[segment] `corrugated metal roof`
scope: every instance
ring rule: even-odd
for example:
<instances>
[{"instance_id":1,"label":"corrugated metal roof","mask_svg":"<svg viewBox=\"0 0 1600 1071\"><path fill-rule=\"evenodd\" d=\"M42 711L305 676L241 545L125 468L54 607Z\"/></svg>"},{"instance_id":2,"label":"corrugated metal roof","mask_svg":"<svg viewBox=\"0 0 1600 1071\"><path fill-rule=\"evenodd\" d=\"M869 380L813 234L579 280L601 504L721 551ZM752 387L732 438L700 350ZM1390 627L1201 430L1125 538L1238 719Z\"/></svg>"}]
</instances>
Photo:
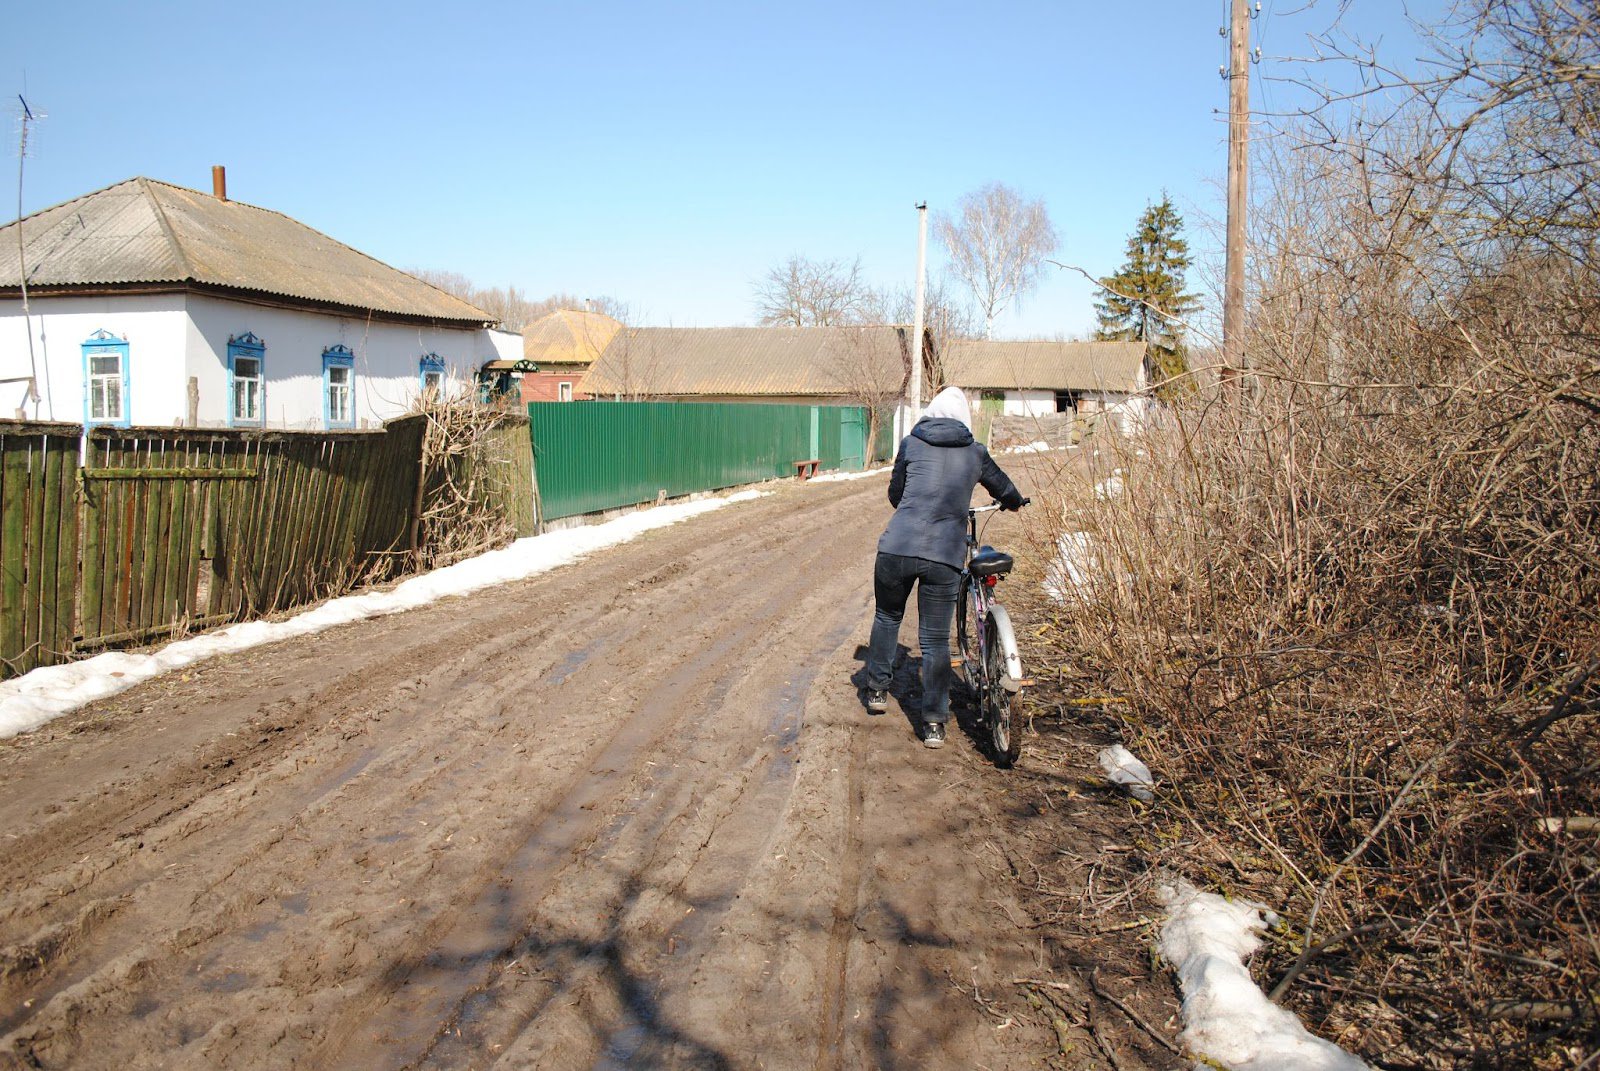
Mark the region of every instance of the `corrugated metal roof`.
<instances>
[{"instance_id":1,"label":"corrugated metal roof","mask_svg":"<svg viewBox=\"0 0 1600 1071\"><path fill-rule=\"evenodd\" d=\"M482 324L494 318L474 306L337 241L281 213L140 177L44 210L0 228L0 288L17 288L21 281L16 228L21 228L30 288L172 283L211 285L374 312Z\"/></svg>"},{"instance_id":2,"label":"corrugated metal roof","mask_svg":"<svg viewBox=\"0 0 1600 1071\"><path fill-rule=\"evenodd\" d=\"M762 396L895 394L902 389L909 371L906 342L911 329L900 326L791 328L622 328L581 382L579 390L599 396L617 394L671 396L724 395Z\"/></svg>"},{"instance_id":3,"label":"corrugated metal roof","mask_svg":"<svg viewBox=\"0 0 1600 1071\"><path fill-rule=\"evenodd\" d=\"M1089 390L1133 393L1143 388L1141 373L1145 349L1143 342L1122 342L978 341L949 342L940 357L947 381L971 389L992 389Z\"/></svg>"},{"instance_id":4,"label":"corrugated metal roof","mask_svg":"<svg viewBox=\"0 0 1600 1071\"><path fill-rule=\"evenodd\" d=\"M524 357L543 366L553 364L589 364L596 360L622 325L611 317L599 313L570 310L559 310L528 325L523 332Z\"/></svg>"}]
</instances>

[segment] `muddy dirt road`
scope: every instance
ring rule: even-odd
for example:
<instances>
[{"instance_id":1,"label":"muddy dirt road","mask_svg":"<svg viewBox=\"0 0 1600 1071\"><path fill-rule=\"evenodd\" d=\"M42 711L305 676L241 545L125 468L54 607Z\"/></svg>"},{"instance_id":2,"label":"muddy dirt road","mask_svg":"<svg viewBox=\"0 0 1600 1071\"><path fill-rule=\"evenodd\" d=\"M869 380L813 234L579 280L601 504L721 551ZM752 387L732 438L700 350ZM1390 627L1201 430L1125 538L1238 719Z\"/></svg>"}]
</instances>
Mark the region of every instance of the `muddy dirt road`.
<instances>
[{"instance_id":1,"label":"muddy dirt road","mask_svg":"<svg viewBox=\"0 0 1600 1071\"><path fill-rule=\"evenodd\" d=\"M921 747L901 707L916 671L903 665L889 715L867 718L855 682L870 621L869 555L888 513L882 478L778 489L512 586L210 662L146 684L0 746L0 1065L53 1068L1036 1068L1054 1047L1046 1029L1013 1014L1011 979L1043 969L978 786L999 775L960 733L940 752Z\"/></svg>"}]
</instances>

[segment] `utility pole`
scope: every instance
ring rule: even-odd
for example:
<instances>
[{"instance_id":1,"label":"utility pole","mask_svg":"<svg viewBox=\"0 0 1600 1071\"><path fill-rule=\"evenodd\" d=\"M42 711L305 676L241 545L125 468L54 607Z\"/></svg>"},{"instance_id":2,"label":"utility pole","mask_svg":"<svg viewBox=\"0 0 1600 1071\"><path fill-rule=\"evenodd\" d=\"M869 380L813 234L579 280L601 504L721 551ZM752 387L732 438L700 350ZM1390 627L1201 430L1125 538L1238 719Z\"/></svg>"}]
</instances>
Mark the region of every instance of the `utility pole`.
<instances>
[{"instance_id":1,"label":"utility pole","mask_svg":"<svg viewBox=\"0 0 1600 1071\"><path fill-rule=\"evenodd\" d=\"M1249 27L1251 16L1247 0L1232 0L1231 7L1229 82L1229 119L1225 280L1223 310L1223 381L1232 381L1245 365L1244 332L1246 221L1248 170L1249 71L1250 66Z\"/></svg>"},{"instance_id":2,"label":"utility pole","mask_svg":"<svg viewBox=\"0 0 1600 1071\"><path fill-rule=\"evenodd\" d=\"M910 382L908 391L911 421L919 419L921 411L923 339L925 312L925 274L927 205L925 201L915 206L919 214L919 234L915 289L915 303L913 337L910 344L911 358Z\"/></svg>"}]
</instances>

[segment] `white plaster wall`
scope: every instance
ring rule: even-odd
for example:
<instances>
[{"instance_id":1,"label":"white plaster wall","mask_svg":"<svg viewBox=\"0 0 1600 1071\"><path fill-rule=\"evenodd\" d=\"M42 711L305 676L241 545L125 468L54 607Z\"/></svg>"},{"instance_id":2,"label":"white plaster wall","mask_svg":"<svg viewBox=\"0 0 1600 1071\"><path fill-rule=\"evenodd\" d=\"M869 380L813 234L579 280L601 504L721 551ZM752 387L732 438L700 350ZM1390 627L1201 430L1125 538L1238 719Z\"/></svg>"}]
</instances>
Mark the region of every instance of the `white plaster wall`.
<instances>
[{"instance_id":1,"label":"white plaster wall","mask_svg":"<svg viewBox=\"0 0 1600 1071\"><path fill-rule=\"evenodd\" d=\"M999 416L1035 416L1055 413L1054 391L1022 390L1004 390ZM970 410L976 414L983 402L983 392L979 390L965 390Z\"/></svg>"},{"instance_id":2,"label":"white plaster wall","mask_svg":"<svg viewBox=\"0 0 1600 1071\"><path fill-rule=\"evenodd\" d=\"M1056 413L1054 391L1025 390L1016 391L1008 390L1005 395L1003 416L1037 416Z\"/></svg>"},{"instance_id":3,"label":"white plaster wall","mask_svg":"<svg viewBox=\"0 0 1600 1071\"><path fill-rule=\"evenodd\" d=\"M27 418L82 423L86 415L82 344L98 329L126 338L129 345L129 415L133 424L170 425L183 422L187 412L186 381L184 377L186 322L181 293L106 297L42 297L30 299L30 316L42 403L26 405ZM0 379L30 375L28 335L19 299L0 299ZM0 383L0 417L13 418L27 390L24 383Z\"/></svg>"},{"instance_id":4,"label":"white plaster wall","mask_svg":"<svg viewBox=\"0 0 1600 1071\"><path fill-rule=\"evenodd\" d=\"M445 360L446 381L471 382L479 365L500 355L488 330L429 327L372 322L353 317L256 305L194 294L188 298L189 336L187 374L199 379L201 424L215 426L227 424L227 347L229 338L251 332L264 342L265 416L268 427L323 428L323 350L340 343L355 353L354 412L357 427L374 427L405 412L420 393L419 361L425 353L436 353Z\"/></svg>"},{"instance_id":5,"label":"white plaster wall","mask_svg":"<svg viewBox=\"0 0 1600 1071\"><path fill-rule=\"evenodd\" d=\"M520 360L524 358L524 340L522 334L496 329L489 329L486 333L495 353L493 359Z\"/></svg>"}]
</instances>

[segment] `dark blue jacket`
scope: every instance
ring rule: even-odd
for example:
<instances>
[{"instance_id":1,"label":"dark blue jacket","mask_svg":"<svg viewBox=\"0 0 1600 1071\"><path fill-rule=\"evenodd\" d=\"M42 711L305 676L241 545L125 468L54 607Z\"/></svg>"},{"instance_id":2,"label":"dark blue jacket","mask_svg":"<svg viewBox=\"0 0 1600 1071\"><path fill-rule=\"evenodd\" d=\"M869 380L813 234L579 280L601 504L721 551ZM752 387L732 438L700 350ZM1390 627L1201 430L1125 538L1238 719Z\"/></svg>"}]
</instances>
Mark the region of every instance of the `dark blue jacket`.
<instances>
[{"instance_id":1,"label":"dark blue jacket","mask_svg":"<svg viewBox=\"0 0 1600 1071\"><path fill-rule=\"evenodd\" d=\"M877 546L880 552L939 561L960 570L964 562L967 513L975 485L981 484L1008 509L1019 508L1023 496L961 421L945 418L921 419L900 445L887 494L896 511Z\"/></svg>"}]
</instances>

